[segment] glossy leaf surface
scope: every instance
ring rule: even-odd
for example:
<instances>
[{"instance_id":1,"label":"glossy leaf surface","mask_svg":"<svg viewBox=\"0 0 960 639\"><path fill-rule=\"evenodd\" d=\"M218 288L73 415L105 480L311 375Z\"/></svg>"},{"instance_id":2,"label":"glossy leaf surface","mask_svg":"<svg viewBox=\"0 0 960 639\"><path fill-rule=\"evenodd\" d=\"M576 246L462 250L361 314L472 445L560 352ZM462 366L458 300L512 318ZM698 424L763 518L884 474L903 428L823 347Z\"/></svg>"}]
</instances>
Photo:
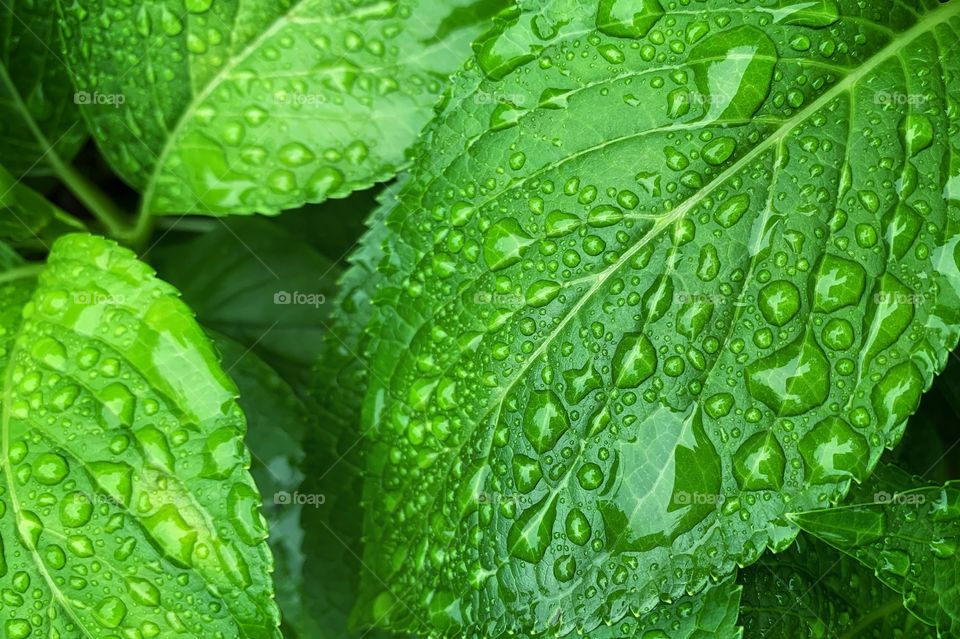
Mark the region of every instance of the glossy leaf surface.
<instances>
[{"instance_id":1,"label":"glossy leaf surface","mask_svg":"<svg viewBox=\"0 0 960 639\"><path fill-rule=\"evenodd\" d=\"M425 133L410 177L389 217L392 264L370 332L373 367L363 423L369 437L365 563L370 569L356 617L413 633L430 626L443 635L590 630L652 609L755 561L767 547L784 549L798 532L785 513L826 506L868 475L886 445L892 445L957 341L960 149L957 46L960 4L932 2L673 2L610 0L584 2L525 2L520 12L499 16L498 28L478 40L475 60L457 78L438 118Z\"/></svg>"},{"instance_id":2,"label":"glossy leaf surface","mask_svg":"<svg viewBox=\"0 0 960 639\"><path fill-rule=\"evenodd\" d=\"M447 78L470 52L468 46L482 23L505 0L268 0L252 3L235 0L202 0L153 2L108 0L58 1L69 62L78 90L102 97L84 106L100 147L121 177L144 193L145 209L154 213L267 214L347 194L393 176L406 161L404 153L428 119Z\"/></svg>"},{"instance_id":3,"label":"glossy leaf surface","mask_svg":"<svg viewBox=\"0 0 960 639\"><path fill-rule=\"evenodd\" d=\"M57 242L31 296L21 287L4 295L4 387L2 401L2 480L0 495L0 582L5 636L14 639L36 636L79 637L125 635L279 638L265 522L259 512L260 497L249 473L249 455L242 442L246 421L236 403L236 388L222 370L208 341L172 287L154 278L152 270L112 242L88 235L68 235Z\"/></svg>"}]
</instances>

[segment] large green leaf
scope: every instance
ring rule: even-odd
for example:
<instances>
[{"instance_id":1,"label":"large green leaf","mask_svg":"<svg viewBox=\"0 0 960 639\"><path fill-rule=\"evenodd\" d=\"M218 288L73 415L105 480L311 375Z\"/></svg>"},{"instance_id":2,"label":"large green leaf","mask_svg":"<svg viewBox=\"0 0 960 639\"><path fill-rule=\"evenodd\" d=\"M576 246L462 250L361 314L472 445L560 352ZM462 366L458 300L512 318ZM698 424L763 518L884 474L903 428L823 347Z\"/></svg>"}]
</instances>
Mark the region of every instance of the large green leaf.
<instances>
[{"instance_id":1,"label":"large green leaf","mask_svg":"<svg viewBox=\"0 0 960 639\"><path fill-rule=\"evenodd\" d=\"M86 139L86 127L82 124L73 89L61 58L57 34L56 12L45 2L31 0L0 3L0 141L0 161L18 178L25 174L42 175L50 173L51 163L71 160Z\"/></svg>"},{"instance_id":2,"label":"large green leaf","mask_svg":"<svg viewBox=\"0 0 960 639\"><path fill-rule=\"evenodd\" d=\"M236 388L220 368L211 346L172 287L154 278L150 268L112 242L88 235L69 235L57 241L30 301L21 287L15 295L5 292L3 308L5 377L2 400L2 479L0 485L0 583L5 636L14 639L36 636L85 637L130 636L169 636L279 638L266 527L258 510L260 498L247 470L250 458L242 442L246 422L235 400Z\"/></svg>"},{"instance_id":3,"label":"large green leaf","mask_svg":"<svg viewBox=\"0 0 960 639\"><path fill-rule=\"evenodd\" d=\"M479 24L506 0L273 0L251 3L238 0L205 0L117 3L110 0L59 1L69 64L79 90L99 97L83 107L101 148L119 174L144 193L146 210L156 213L270 213L346 194L393 176L405 160L404 151L415 141L450 73L466 56Z\"/></svg>"},{"instance_id":4,"label":"large green leaf","mask_svg":"<svg viewBox=\"0 0 960 639\"><path fill-rule=\"evenodd\" d=\"M627 0L528 2L478 43L476 59L458 76L438 118L425 132L410 179L388 219L396 271L386 278L371 329L372 370L363 423L369 435L365 576L357 618L415 632L428 625L445 635L585 630L649 610L756 560L766 547L785 548L798 532L785 512L826 506L843 495L851 479L866 478L886 445L892 445L958 338L960 226L959 56L960 2L785 2L721 0L707 4Z\"/></svg>"},{"instance_id":5,"label":"large green leaf","mask_svg":"<svg viewBox=\"0 0 960 639\"><path fill-rule=\"evenodd\" d=\"M900 594L907 609L931 626L935 626L942 637L952 637L960 634L960 564L956 555L960 542L960 482L948 482L942 486L934 486L892 467L879 467L876 476L850 496L850 505L794 514L789 517L804 530L849 555L874 571L882 582Z\"/></svg>"},{"instance_id":6,"label":"large green leaf","mask_svg":"<svg viewBox=\"0 0 960 639\"><path fill-rule=\"evenodd\" d=\"M778 639L812 639L828 637L832 639L933 639L937 636L935 631L904 609L901 595L889 589L874 577L873 572L821 542L801 535L787 551L777 555L766 555L757 563L740 573L739 580L743 587L740 617L747 638Z\"/></svg>"}]
</instances>

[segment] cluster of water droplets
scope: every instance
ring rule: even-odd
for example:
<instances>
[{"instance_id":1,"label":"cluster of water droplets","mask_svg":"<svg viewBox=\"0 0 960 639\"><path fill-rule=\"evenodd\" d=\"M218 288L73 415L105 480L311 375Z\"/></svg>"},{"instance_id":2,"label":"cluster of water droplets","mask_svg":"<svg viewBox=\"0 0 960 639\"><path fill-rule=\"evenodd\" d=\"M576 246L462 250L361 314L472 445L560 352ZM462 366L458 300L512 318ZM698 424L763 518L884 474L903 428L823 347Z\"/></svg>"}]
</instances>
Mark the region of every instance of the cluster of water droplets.
<instances>
[{"instance_id":1,"label":"cluster of water droplets","mask_svg":"<svg viewBox=\"0 0 960 639\"><path fill-rule=\"evenodd\" d=\"M796 534L782 513L799 505L827 504L866 472L914 409L952 333L931 331L940 311L915 300L946 295L929 262L955 213L939 195L957 168L944 165L951 139L932 132L956 130L956 109L942 83L957 74L929 66L907 79L897 57L876 57L890 41L888 29L909 26L912 17L898 9L886 14L838 2L788 3L767 11L707 11L698 2L602 1L566 22L546 9L500 15L503 28L477 46L477 65L486 78L476 91L500 95L496 104L471 104L456 93L431 135L431 150L393 216L403 237L394 249L411 262L394 275L396 316L381 325L375 363L391 382L372 381L373 465L383 502L370 504L377 548L369 553L372 570L398 593L430 593L429 613L442 627L478 623L486 632L499 631L506 612L518 626L565 629L594 614L617 620L723 577L735 561L753 562L768 544L782 549ZM906 89L929 96L922 111L875 97ZM928 36L903 55L937 60ZM383 592L372 601L374 615L386 614L397 602ZM956 270L955 252L940 262Z\"/></svg>"},{"instance_id":2,"label":"cluster of water droplets","mask_svg":"<svg viewBox=\"0 0 960 639\"><path fill-rule=\"evenodd\" d=\"M65 7L64 29L68 57L78 74L79 88L92 94L124 96L123 104L89 108L94 132L114 166L133 184L150 187L151 209L158 212L273 213L299 204L340 196L395 174L417 132L428 121L446 76L456 63L450 51L468 52L467 41L480 30L472 10L455 12L437 0L379 2L375 0L278 2L266 7L211 0L183 0L182 6L102 0Z\"/></svg>"},{"instance_id":3,"label":"cluster of water droplets","mask_svg":"<svg viewBox=\"0 0 960 639\"><path fill-rule=\"evenodd\" d=\"M249 464L242 443L244 424L229 384L213 368L215 359L185 307L151 277L147 267L100 239L74 236L57 244L39 289L24 309L24 325L6 332L7 382L4 433L4 477L0 485L0 603L8 636L24 638L56 628L70 636L81 631L152 637L180 633L227 638L236 635L238 622L262 627L264 637L272 636L276 615L254 603L270 588L262 582L270 559L265 549L266 527L258 510L260 499L244 468ZM170 367L179 368L180 378L167 372Z\"/></svg>"}]
</instances>

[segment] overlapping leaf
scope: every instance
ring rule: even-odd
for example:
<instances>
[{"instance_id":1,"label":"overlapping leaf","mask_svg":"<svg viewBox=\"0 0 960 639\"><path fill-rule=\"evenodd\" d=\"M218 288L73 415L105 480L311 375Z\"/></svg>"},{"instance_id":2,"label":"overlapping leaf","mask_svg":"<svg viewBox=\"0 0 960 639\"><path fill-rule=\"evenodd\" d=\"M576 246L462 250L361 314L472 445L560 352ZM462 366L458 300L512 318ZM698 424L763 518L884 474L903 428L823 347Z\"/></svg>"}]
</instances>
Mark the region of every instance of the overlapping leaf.
<instances>
[{"instance_id":1,"label":"overlapping leaf","mask_svg":"<svg viewBox=\"0 0 960 639\"><path fill-rule=\"evenodd\" d=\"M252 3L235 0L167 0L160 2L105 0L58 1L69 62L78 90L93 96L84 107L101 148L121 177L144 192L145 208L153 213L270 213L346 194L393 176L405 162L404 154L428 119L448 76L466 56L479 24L507 0L274 0Z\"/></svg>"},{"instance_id":2,"label":"overlapping leaf","mask_svg":"<svg viewBox=\"0 0 960 639\"><path fill-rule=\"evenodd\" d=\"M392 264L371 329L372 371L363 424L370 437L364 584L357 620L451 636L590 629L650 610L758 558L766 547L785 548L797 533L786 512L826 506L871 470L886 445L892 445L957 340L960 171L957 46L960 4L917 0L896 3L723 1L705 3L529 1L478 42L476 60L459 76L436 122L427 129L410 179L390 215Z\"/></svg>"},{"instance_id":3,"label":"overlapping leaf","mask_svg":"<svg viewBox=\"0 0 960 639\"><path fill-rule=\"evenodd\" d=\"M86 139L86 126L82 123L73 89L61 58L55 11L45 2L30 0L0 3L0 140L0 163L18 178L29 172L32 176L50 174L51 163L71 160Z\"/></svg>"},{"instance_id":4,"label":"overlapping leaf","mask_svg":"<svg viewBox=\"0 0 960 639\"><path fill-rule=\"evenodd\" d=\"M38 636L222 636L264 639L279 637L265 524L258 510L260 498L248 472L249 456L242 443L245 421L235 401L236 388L221 370L210 344L173 288L154 278L151 269L111 242L87 235L69 235L57 241L32 296L19 281L5 284L3 312L5 370L2 403L2 478L0 482L0 586L5 594L0 603L5 637L16 639Z\"/></svg>"},{"instance_id":5,"label":"overlapping leaf","mask_svg":"<svg viewBox=\"0 0 960 639\"><path fill-rule=\"evenodd\" d=\"M956 551L960 545L960 486L955 482L934 486L891 467L880 467L875 477L850 496L850 505L794 514L791 519L806 531L854 558L876 573L877 577L901 596L905 607L928 624L936 627L940 637L955 637L960 631L960 564Z\"/></svg>"},{"instance_id":6,"label":"overlapping leaf","mask_svg":"<svg viewBox=\"0 0 960 639\"><path fill-rule=\"evenodd\" d=\"M794 639L798 637L831 637L835 639L935 639L936 632L907 611L903 606L901 595L888 588L875 578L873 573L854 560L811 538L800 536L788 550L774 556L766 556L753 566L741 572L739 580L743 587L740 617L746 636L767 639Z\"/></svg>"},{"instance_id":7,"label":"overlapping leaf","mask_svg":"<svg viewBox=\"0 0 960 639\"><path fill-rule=\"evenodd\" d=\"M38 244L47 249L46 243L65 233L83 230L83 225L65 213L51 202L9 173L4 167L0 165L0 237L18 244Z\"/></svg>"},{"instance_id":8,"label":"overlapping leaf","mask_svg":"<svg viewBox=\"0 0 960 639\"><path fill-rule=\"evenodd\" d=\"M213 231L182 242L165 244L151 251L150 257L162 277L176 286L204 326L224 334L251 349L298 389L308 385L311 367L319 355L327 330L338 270L330 260L319 254L295 235L266 220L253 218L216 222Z\"/></svg>"}]
</instances>

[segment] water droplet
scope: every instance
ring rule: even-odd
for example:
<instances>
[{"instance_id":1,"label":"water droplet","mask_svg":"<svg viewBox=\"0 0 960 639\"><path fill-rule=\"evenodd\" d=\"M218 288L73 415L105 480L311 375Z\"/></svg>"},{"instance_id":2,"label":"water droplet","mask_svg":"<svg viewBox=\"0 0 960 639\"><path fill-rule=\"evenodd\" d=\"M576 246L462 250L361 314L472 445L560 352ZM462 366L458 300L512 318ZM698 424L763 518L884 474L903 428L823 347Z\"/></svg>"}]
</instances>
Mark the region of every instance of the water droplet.
<instances>
[{"instance_id":1,"label":"water droplet","mask_svg":"<svg viewBox=\"0 0 960 639\"><path fill-rule=\"evenodd\" d=\"M556 519L556 514L558 495L554 494L547 496L536 504L526 509L510 528L507 539L508 550L511 555L533 564L539 563L542 559L551 540L553 527Z\"/></svg>"},{"instance_id":2,"label":"water droplet","mask_svg":"<svg viewBox=\"0 0 960 639\"><path fill-rule=\"evenodd\" d=\"M127 613L126 605L119 598L111 596L105 598L98 604L94 610L94 616L99 623L105 627L110 629L119 627Z\"/></svg>"},{"instance_id":3,"label":"water droplet","mask_svg":"<svg viewBox=\"0 0 960 639\"><path fill-rule=\"evenodd\" d=\"M724 120L747 121L755 114L767 97L769 93L778 56L776 45L763 31L751 26L743 26L709 36L691 51L689 60L705 104L709 105L708 121Z\"/></svg>"},{"instance_id":4,"label":"water droplet","mask_svg":"<svg viewBox=\"0 0 960 639\"><path fill-rule=\"evenodd\" d=\"M487 232L483 245L483 253L485 262L490 269L495 271L504 269L520 261L524 250L534 242L533 238L525 231L514 218L504 218L492 226Z\"/></svg>"},{"instance_id":5,"label":"water droplet","mask_svg":"<svg viewBox=\"0 0 960 639\"><path fill-rule=\"evenodd\" d=\"M664 14L663 8L658 0L600 0L596 22L597 28L603 33L610 36L636 39L645 37Z\"/></svg>"},{"instance_id":6,"label":"water droplet","mask_svg":"<svg viewBox=\"0 0 960 639\"><path fill-rule=\"evenodd\" d=\"M819 423L800 440L799 449L807 469L807 481L818 484L830 483L849 478L853 478L859 481L866 475L866 466L870 457L870 449L866 440L843 420L837 417L829 417Z\"/></svg>"},{"instance_id":7,"label":"water droplet","mask_svg":"<svg viewBox=\"0 0 960 639\"><path fill-rule=\"evenodd\" d=\"M796 286L787 280L778 280L767 285L760 291L758 302L760 310L767 322L776 326L781 327L785 325L796 316L800 308L800 293Z\"/></svg>"},{"instance_id":8,"label":"water droplet","mask_svg":"<svg viewBox=\"0 0 960 639\"><path fill-rule=\"evenodd\" d=\"M809 336L801 336L792 343L767 357L753 363L747 369L747 380L750 393L765 404L779 416L796 416L822 404L830 394L830 366L818 344Z\"/></svg>"},{"instance_id":9,"label":"water droplet","mask_svg":"<svg viewBox=\"0 0 960 639\"><path fill-rule=\"evenodd\" d=\"M651 340L641 333L627 333L621 340L615 352L612 362L613 382L616 387L622 389L638 387L653 375L657 368L657 356Z\"/></svg>"},{"instance_id":10,"label":"water droplet","mask_svg":"<svg viewBox=\"0 0 960 639\"><path fill-rule=\"evenodd\" d=\"M570 427L569 418L560 398L553 391L547 390L532 392L524 414L523 429L526 438L537 452L543 454L553 449L559 439Z\"/></svg>"},{"instance_id":11,"label":"water droplet","mask_svg":"<svg viewBox=\"0 0 960 639\"><path fill-rule=\"evenodd\" d=\"M68 475L68 465L66 460L60 455L51 453L45 453L38 456L34 463L34 478L40 483L48 486L52 486L61 482Z\"/></svg>"},{"instance_id":12,"label":"water droplet","mask_svg":"<svg viewBox=\"0 0 960 639\"><path fill-rule=\"evenodd\" d=\"M734 453L733 460L734 477L741 489L750 491L771 490L778 490L782 487L786 461L782 447L772 432L760 432L749 439Z\"/></svg>"},{"instance_id":13,"label":"water droplet","mask_svg":"<svg viewBox=\"0 0 960 639\"><path fill-rule=\"evenodd\" d=\"M736 224L743 216L748 209L750 204L750 197L746 194L739 194L730 198L720 205L714 215L714 219L724 228L730 228Z\"/></svg>"}]
</instances>

